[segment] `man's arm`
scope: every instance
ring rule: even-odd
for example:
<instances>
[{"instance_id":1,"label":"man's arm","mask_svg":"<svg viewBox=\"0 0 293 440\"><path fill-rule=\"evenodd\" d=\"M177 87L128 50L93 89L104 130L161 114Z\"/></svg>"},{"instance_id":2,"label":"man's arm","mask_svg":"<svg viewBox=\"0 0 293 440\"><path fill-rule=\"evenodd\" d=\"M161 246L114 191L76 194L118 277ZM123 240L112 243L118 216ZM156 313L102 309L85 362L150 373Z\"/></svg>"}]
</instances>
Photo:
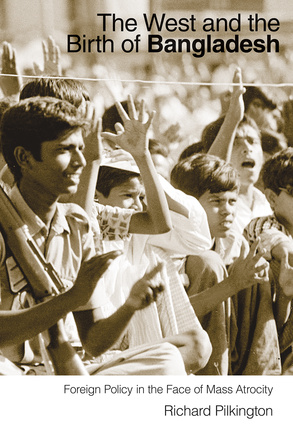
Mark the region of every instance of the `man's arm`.
<instances>
[{"instance_id":1,"label":"man's arm","mask_svg":"<svg viewBox=\"0 0 293 440\"><path fill-rule=\"evenodd\" d=\"M126 301L117 311L107 318L101 319L98 315L97 309L74 312L74 315L82 345L89 354L93 356L97 356L110 349L126 328L130 320L136 311L147 307L151 302L156 301L157 297L163 290L163 286L156 281L156 276L162 269L162 262L156 266L142 278L134 284Z\"/></svg>"},{"instance_id":2,"label":"man's arm","mask_svg":"<svg viewBox=\"0 0 293 440\"><path fill-rule=\"evenodd\" d=\"M286 235L280 228L280 224L273 218L253 219L246 228L244 232L249 242L253 243L257 235L260 240L260 247L265 251L264 256L270 263L270 267L277 285L277 293L274 304L274 313L277 326L279 331L287 320L290 313L291 303L293 296L293 242L292 238Z\"/></svg>"},{"instance_id":3,"label":"man's arm","mask_svg":"<svg viewBox=\"0 0 293 440\"><path fill-rule=\"evenodd\" d=\"M240 291L257 283L262 283L268 280L267 274L259 275L269 267L267 261L257 266L257 264L263 255L263 252L256 253L258 242L257 240L252 246L246 258L244 258L244 248L242 247L240 256L233 265L229 276L221 282L201 292L194 294L192 291L192 285L188 292L189 299L198 317L201 318L211 311L219 304Z\"/></svg>"},{"instance_id":4,"label":"man's arm","mask_svg":"<svg viewBox=\"0 0 293 440\"><path fill-rule=\"evenodd\" d=\"M117 109L123 122L123 127L120 123L117 134L107 133L102 133L102 136L118 145L132 155L138 165L145 188L147 201L147 211L133 214L130 223L129 233L152 234L158 234L168 232L171 228L171 220L168 206L164 192L160 184L148 147L148 131L153 119L154 113L144 123L145 113L144 102L141 100L139 112L137 114L131 95L128 98L128 109L129 115L126 113L120 103L116 103Z\"/></svg>"},{"instance_id":5,"label":"man's arm","mask_svg":"<svg viewBox=\"0 0 293 440\"><path fill-rule=\"evenodd\" d=\"M230 161L235 137L238 124L242 120L244 113L244 108L243 95L245 91L242 85L241 71L238 67L234 74L233 81L234 85L232 94L230 100L230 104L223 123L220 129L218 134L208 152L208 153L219 157L224 160L228 162Z\"/></svg>"},{"instance_id":6,"label":"man's arm","mask_svg":"<svg viewBox=\"0 0 293 440\"><path fill-rule=\"evenodd\" d=\"M83 263L80 270L74 286L69 290L63 294L52 297L45 302L36 305L28 309L16 311L0 311L0 349L6 346L22 344L26 340L28 340L40 333L51 327L60 319L71 311L88 302L97 282L110 265L112 260L118 256L120 252L114 251L100 256L95 256Z\"/></svg>"},{"instance_id":7,"label":"man's arm","mask_svg":"<svg viewBox=\"0 0 293 440\"><path fill-rule=\"evenodd\" d=\"M156 234L168 232L171 228L171 221L168 207L165 195L160 183L148 149L148 138L147 133L152 121L153 116L150 117L146 123L142 122L145 116L144 105L142 101L138 117L132 99L130 96L128 101L129 109L129 117L120 104L116 103L125 127L120 126L118 134L108 133L102 133L103 137L117 144L124 150L130 153L135 160L139 168L145 187L148 206L146 212L134 213L131 218L129 232L143 234ZM88 105L85 116L91 123L91 131L88 135L84 137L85 147L85 157L87 164L82 174L81 179L77 193L69 199L70 201L79 204L87 213L91 218L92 214L92 208L100 163L102 155L102 145L100 129L102 124L96 120L96 113L92 106Z\"/></svg>"},{"instance_id":8,"label":"man's arm","mask_svg":"<svg viewBox=\"0 0 293 440\"><path fill-rule=\"evenodd\" d=\"M87 133L84 133L84 141L85 147L84 152L84 156L86 160L86 165L81 175L78 191L74 195L70 197L69 201L77 204L83 208L91 219L92 216L94 199L98 174L103 152L103 149L101 137L101 119L98 118L95 106L91 103L87 102L84 110L83 117L89 122L90 127Z\"/></svg>"}]
</instances>

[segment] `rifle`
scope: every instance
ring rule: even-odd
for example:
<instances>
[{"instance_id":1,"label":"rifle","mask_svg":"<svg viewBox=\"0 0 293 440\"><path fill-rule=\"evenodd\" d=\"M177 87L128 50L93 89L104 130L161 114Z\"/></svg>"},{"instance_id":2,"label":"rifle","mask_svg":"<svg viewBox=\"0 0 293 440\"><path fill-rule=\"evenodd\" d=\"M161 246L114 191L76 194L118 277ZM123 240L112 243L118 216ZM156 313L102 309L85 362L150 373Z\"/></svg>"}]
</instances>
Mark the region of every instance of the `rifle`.
<instances>
[{"instance_id":1,"label":"rifle","mask_svg":"<svg viewBox=\"0 0 293 440\"><path fill-rule=\"evenodd\" d=\"M26 280L30 286L30 290L33 296L29 302L31 306L45 297L61 294L66 290L58 274L51 263L48 263L30 234L27 226L22 220L16 209L12 203L1 182L0 183L0 226L6 243L10 249L16 262L23 273ZM72 375L87 374L84 366L79 356L68 340L65 332L63 320L59 320L55 325L40 335L39 340L44 361L48 374L67 375Z\"/></svg>"}]
</instances>

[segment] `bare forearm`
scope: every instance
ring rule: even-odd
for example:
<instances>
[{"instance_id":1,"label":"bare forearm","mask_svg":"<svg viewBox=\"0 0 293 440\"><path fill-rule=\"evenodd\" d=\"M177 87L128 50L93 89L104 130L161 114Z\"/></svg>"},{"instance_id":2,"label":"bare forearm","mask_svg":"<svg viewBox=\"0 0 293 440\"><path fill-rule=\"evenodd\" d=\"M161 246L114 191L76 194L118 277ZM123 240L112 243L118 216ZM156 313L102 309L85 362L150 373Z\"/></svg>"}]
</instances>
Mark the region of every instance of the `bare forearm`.
<instances>
[{"instance_id":1,"label":"bare forearm","mask_svg":"<svg viewBox=\"0 0 293 440\"><path fill-rule=\"evenodd\" d=\"M280 262L287 254L289 261L289 262L292 266L293 262L293 242L288 237L284 236L284 241L283 241L272 248L271 253L273 258Z\"/></svg>"},{"instance_id":2,"label":"bare forearm","mask_svg":"<svg viewBox=\"0 0 293 440\"><path fill-rule=\"evenodd\" d=\"M0 311L0 347L19 344L23 343L26 340L28 340L52 326L65 315L77 306L75 299L70 296L70 292L65 294L55 297L48 301L24 310L16 311Z\"/></svg>"},{"instance_id":3,"label":"bare forearm","mask_svg":"<svg viewBox=\"0 0 293 440\"><path fill-rule=\"evenodd\" d=\"M90 327L88 331L85 335L80 334L83 346L88 353L93 356L97 356L103 353L112 347L113 345L121 335L127 326L135 311L125 303L113 314L110 317L96 321Z\"/></svg>"},{"instance_id":4,"label":"bare forearm","mask_svg":"<svg viewBox=\"0 0 293 440\"><path fill-rule=\"evenodd\" d=\"M100 161L96 160L87 164L81 175L80 183L79 184L77 193L71 197L70 201L79 205L85 210L89 217L91 217L92 213L93 204L95 195L96 184L98 176Z\"/></svg>"},{"instance_id":5,"label":"bare forearm","mask_svg":"<svg viewBox=\"0 0 293 440\"><path fill-rule=\"evenodd\" d=\"M153 233L155 234L168 232L171 228L171 219L167 201L163 188L162 188L156 171L149 152L147 150L143 156L134 157L140 170L140 173L145 187L147 202L147 211L143 213L139 213L134 216L133 217L130 224L130 232L134 233L141 229L141 233L146 233L146 228L148 229L147 233Z\"/></svg>"},{"instance_id":6,"label":"bare forearm","mask_svg":"<svg viewBox=\"0 0 293 440\"><path fill-rule=\"evenodd\" d=\"M233 80L234 86L230 101L228 110L225 116L224 121L217 136L208 153L213 154L228 162L230 162L237 127L239 123L242 119L244 114L244 104L242 96L245 91L243 87L242 82L241 70L238 68L235 69Z\"/></svg>"},{"instance_id":7,"label":"bare forearm","mask_svg":"<svg viewBox=\"0 0 293 440\"><path fill-rule=\"evenodd\" d=\"M228 162L230 161L237 127L239 121L234 120L228 112L226 115L223 123L218 134L208 152L208 153L219 157L224 160Z\"/></svg>"}]
</instances>

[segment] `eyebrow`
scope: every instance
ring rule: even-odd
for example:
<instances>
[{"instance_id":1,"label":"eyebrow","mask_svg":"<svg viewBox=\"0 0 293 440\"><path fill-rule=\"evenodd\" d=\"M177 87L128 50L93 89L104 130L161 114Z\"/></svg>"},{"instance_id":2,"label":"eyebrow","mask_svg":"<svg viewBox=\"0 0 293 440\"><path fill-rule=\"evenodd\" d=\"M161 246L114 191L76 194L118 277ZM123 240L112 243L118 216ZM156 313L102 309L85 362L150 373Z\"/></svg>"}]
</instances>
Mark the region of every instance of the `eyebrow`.
<instances>
[{"instance_id":1,"label":"eyebrow","mask_svg":"<svg viewBox=\"0 0 293 440\"><path fill-rule=\"evenodd\" d=\"M217 193L210 193L210 197L213 197L218 199L219 200L223 200L225 199L223 194L222 196L216 194L219 194ZM231 199L237 199L237 194L234 195L229 197L228 200Z\"/></svg>"}]
</instances>

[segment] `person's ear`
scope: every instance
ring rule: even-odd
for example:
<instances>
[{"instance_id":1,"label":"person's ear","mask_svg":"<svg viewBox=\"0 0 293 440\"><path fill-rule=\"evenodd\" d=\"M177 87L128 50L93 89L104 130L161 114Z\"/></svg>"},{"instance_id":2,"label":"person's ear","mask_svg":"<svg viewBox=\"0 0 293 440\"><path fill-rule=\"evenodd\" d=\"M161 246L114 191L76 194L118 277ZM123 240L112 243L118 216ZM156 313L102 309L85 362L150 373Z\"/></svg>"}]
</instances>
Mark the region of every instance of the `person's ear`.
<instances>
[{"instance_id":1,"label":"person's ear","mask_svg":"<svg viewBox=\"0 0 293 440\"><path fill-rule=\"evenodd\" d=\"M265 188L264 192L267 199L273 211L275 206L276 200L278 196L274 191L268 188Z\"/></svg>"},{"instance_id":2,"label":"person's ear","mask_svg":"<svg viewBox=\"0 0 293 440\"><path fill-rule=\"evenodd\" d=\"M23 146L17 146L14 151L14 153L15 159L17 163L21 168L25 168L30 167L32 157L32 153L24 148Z\"/></svg>"}]
</instances>

